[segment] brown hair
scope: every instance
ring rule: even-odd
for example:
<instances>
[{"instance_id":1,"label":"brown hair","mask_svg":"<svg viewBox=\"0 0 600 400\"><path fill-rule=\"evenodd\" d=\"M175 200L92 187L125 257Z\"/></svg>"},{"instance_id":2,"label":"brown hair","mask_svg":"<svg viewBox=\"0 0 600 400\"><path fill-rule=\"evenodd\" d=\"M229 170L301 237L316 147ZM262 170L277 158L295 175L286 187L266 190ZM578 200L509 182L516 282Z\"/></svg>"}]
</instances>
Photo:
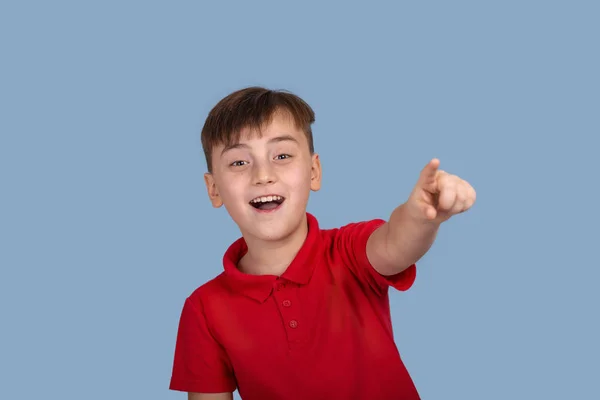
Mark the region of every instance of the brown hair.
<instances>
[{"instance_id":1,"label":"brown hair","mask_svg":"<svg viewBox=\"0 0 600 400\"><path fill-rule=\"evenodd\" d=\"M282 90L271 90L261 87L249 87L233 92L218 102L209 113L201 133L201 140L207 164L208 171L212 172L212 147L222 144L228 146L237 143L240 138L241 131L246 128L252 129L259 133L264 126L270 123L275 113L279 111L285 111L293 118L295 125L305 133L311 154L314 153L314 149L311 125L315 120L314 112L308 104L295 94Z\"/></svg>"}]
</instances>

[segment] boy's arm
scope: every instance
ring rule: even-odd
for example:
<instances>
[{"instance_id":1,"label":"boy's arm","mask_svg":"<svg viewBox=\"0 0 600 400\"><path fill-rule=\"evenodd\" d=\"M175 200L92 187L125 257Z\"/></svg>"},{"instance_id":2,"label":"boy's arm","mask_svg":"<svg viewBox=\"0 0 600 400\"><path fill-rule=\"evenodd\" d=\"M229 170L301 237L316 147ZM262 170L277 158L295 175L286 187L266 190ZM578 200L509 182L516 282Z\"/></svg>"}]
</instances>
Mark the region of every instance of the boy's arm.
<instances>
[{"instance_id":1,"label":"boy's arm","mask_svg":"<svg viewBox=\"0 0 600 400\"><path fill-rule=\"evenodd\" d=\"M477 194L471 185L458 177L439 170L439 160L433 158L421 172L419 179L408 200L393 211L388 221L372 233L367 243L367 255L374 269L382 275L387 276L398 274L418 261L431 248L441 224L452 216L465 211L473 206Z\"/></svg>"},{"instance_id":2,"label":"boy's arm","mask_svg":"<svg viewBox=\"0 0 600 400\"><path fill-rule=\"evenodd\" d=\"M169 389L188 393L188 398L214 399L231 399L225 396L236 390L236 383L233 368L230 360L222 345L218 342L209 326L208 316L214 314L214 310L207 314L206 301L200 291L196 291L186 299L181 313L176 340L172 374Z\"/></svg>"}]
</instances>

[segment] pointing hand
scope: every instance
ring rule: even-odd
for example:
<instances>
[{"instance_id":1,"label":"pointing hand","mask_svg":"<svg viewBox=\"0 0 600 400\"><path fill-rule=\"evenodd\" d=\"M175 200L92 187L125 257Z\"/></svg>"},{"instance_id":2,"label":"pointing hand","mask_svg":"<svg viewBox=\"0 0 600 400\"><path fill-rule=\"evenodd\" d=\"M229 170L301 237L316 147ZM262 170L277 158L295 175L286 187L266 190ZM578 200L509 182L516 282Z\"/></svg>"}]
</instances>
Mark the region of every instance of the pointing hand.
<instances>
[{"instance_id":1,"label":"pointing hand","mask_svg":"<svg viewBox=\"0 0 600 400\"><path fill-rule=\"evenodd\" d=\"M445 221L452 216L466 211L471 208L475 201L476 197L476 192L469 183L455 175L449 174L439 169L439 159L433 159L422 170L418 181L409 198L407 204L411 214L418 219L440 223Z\"/></svg>"}]
</instances>

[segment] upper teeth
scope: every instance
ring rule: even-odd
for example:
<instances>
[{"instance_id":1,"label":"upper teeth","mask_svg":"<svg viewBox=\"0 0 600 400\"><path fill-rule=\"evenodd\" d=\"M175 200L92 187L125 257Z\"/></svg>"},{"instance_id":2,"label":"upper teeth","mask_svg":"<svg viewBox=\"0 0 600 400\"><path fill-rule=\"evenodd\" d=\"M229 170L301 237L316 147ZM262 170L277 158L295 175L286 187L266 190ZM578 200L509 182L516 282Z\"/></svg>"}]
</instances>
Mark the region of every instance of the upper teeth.
<instances>
[{"instance_id":1,"label":"upper teeth","mask_svg":"<svg viewBox=\"0 0 600 400\"><path fill-rule=\"evenodd\" d=\"M280 196L264 196L252 200L251 203L267 202L276 201L280 201L284 199Z\"/></svg>"}]
</instances>

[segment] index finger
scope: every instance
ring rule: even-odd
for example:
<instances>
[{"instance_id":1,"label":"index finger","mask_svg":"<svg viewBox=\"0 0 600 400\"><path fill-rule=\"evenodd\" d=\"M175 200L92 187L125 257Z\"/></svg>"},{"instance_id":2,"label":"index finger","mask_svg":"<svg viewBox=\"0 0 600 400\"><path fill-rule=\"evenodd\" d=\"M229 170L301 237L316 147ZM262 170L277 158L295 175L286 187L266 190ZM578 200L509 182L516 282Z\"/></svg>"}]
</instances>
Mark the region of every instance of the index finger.
<instances>
[{"instance_id":1,"label":"index finger","mask_svg":"<svg viewBox=\"0 0 600 400\"><path fill-rule=\"evenodd\" d=\"M440 163L439 159L435 158L434 158L425 166L421 172L421 182L424 184L433 183L435 180L436 174L438 170Z\"/></svg>"}]
</instances>

